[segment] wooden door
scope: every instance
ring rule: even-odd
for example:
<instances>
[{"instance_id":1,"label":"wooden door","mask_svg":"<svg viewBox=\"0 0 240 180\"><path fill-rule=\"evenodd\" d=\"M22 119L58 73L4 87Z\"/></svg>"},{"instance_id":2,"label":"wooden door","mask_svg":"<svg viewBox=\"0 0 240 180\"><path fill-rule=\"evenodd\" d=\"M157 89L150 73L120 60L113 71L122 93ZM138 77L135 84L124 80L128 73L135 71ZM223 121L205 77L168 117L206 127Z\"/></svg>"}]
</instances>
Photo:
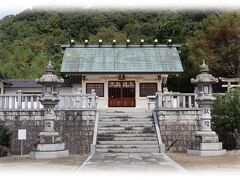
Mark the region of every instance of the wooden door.
<instances>
[{"instance_id":1,"label":"wooden door","mask_svg":"<svg viewBox=\"0 0 240 180\"><path fill-rule=\"evenodd\" d=\"M135 82L133 81L110 81L108 86L109 102L109 107L135 107Z\"/></svg>"}]
</instances>

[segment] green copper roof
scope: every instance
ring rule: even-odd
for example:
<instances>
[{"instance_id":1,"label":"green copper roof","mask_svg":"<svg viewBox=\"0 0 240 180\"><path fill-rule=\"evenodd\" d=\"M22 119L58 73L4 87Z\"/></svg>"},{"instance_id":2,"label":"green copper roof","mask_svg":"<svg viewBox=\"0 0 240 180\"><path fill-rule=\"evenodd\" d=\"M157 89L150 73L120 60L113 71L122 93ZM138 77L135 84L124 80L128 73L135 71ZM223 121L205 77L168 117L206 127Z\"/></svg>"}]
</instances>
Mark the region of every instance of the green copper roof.
<instances>
[{"instance_id":1,"label":"green copper roof","mask_svg":"<svg viewBox=\"0 0 240 180\"><path fill-rule=\"evenodd\" d=\"M183 72L183 69L178 52L176 48L146 46L142 47L113 47L109 46L105 47L99 47L95 46L93 47L82 47L66 48L64 54L61 69L61 73L166 73Z\"/></svg>"}]
</instances>

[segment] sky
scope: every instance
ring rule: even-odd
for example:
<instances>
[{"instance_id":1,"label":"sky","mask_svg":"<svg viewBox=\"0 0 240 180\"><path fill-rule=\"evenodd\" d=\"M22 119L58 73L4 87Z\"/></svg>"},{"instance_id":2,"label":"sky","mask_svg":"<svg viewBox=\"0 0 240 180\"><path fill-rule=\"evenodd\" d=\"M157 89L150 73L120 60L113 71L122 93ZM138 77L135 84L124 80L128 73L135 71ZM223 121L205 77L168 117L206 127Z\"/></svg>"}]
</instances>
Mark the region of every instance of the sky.
<instances>
[{"instance_id":1,"label":"sky","mask_svg":"<svg viewBox=\"0 0 240 180\"><path fill-rule=\"evenodd\" d=\"M240 9L240 0L0 0L0 19L7 15L14 15L26 9L30 9L34 7L40 7L38 6L45 7L69 7L92 8L127 8L129 9L140 8L144 9L149 8L155 8L164 9L168 8L173 9L192 9L207 8L213 9L217 8L224 9Z\"/></svg>"}]
</instances>

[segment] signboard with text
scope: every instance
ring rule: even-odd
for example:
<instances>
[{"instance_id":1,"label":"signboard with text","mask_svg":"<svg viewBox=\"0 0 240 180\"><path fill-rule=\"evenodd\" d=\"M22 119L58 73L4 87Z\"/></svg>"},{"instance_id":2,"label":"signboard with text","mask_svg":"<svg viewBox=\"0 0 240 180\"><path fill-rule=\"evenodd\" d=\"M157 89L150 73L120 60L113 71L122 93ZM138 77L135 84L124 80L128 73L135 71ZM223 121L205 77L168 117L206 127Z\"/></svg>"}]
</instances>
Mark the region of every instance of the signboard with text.
<instances>
[{"instance_id":1,"label":"signboard with text","mask_svg":"<svg viewBox=\"0 0 240 180\"><path fill-rule=\"evenodd\" d=\"M18 129L18 140L26 140L26 129Z\"/></svg>"}]
</instances>

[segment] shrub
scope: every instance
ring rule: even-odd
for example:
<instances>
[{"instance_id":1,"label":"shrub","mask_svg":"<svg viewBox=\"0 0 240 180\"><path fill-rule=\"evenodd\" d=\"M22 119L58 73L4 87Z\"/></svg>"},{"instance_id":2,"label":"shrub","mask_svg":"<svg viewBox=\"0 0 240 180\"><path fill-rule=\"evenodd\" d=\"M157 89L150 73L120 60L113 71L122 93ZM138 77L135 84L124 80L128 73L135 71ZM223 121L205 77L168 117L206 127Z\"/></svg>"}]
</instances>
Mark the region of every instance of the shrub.
<instances>
[{"instance_id":1,"label":"shrub","mask_svg":"<svg viewBox=\"0 0 240 180\"><path fill-rule=\"evenodd\" d=\"M0 157L5 156L8 154L10 145L11 135L12 135L8 128L2 125L0 125Z\"/></svg>"},{"instance_id":2,"label":"shrub","mask_svg":"<svg viewBox=\"0 0 240 180\"><path fill-rule=\"evenodd\" d=\"M225 148L230 149L240 148L240 89L236 89L229 92L224 95L220 95L216 96L216 99L213 105L213 113L212 111L213 117L213 127L219 134L220 138L223 142L225 144ZM233 144L233 139L235 139L235 141Z\"/></svg>"}]
</instances>

